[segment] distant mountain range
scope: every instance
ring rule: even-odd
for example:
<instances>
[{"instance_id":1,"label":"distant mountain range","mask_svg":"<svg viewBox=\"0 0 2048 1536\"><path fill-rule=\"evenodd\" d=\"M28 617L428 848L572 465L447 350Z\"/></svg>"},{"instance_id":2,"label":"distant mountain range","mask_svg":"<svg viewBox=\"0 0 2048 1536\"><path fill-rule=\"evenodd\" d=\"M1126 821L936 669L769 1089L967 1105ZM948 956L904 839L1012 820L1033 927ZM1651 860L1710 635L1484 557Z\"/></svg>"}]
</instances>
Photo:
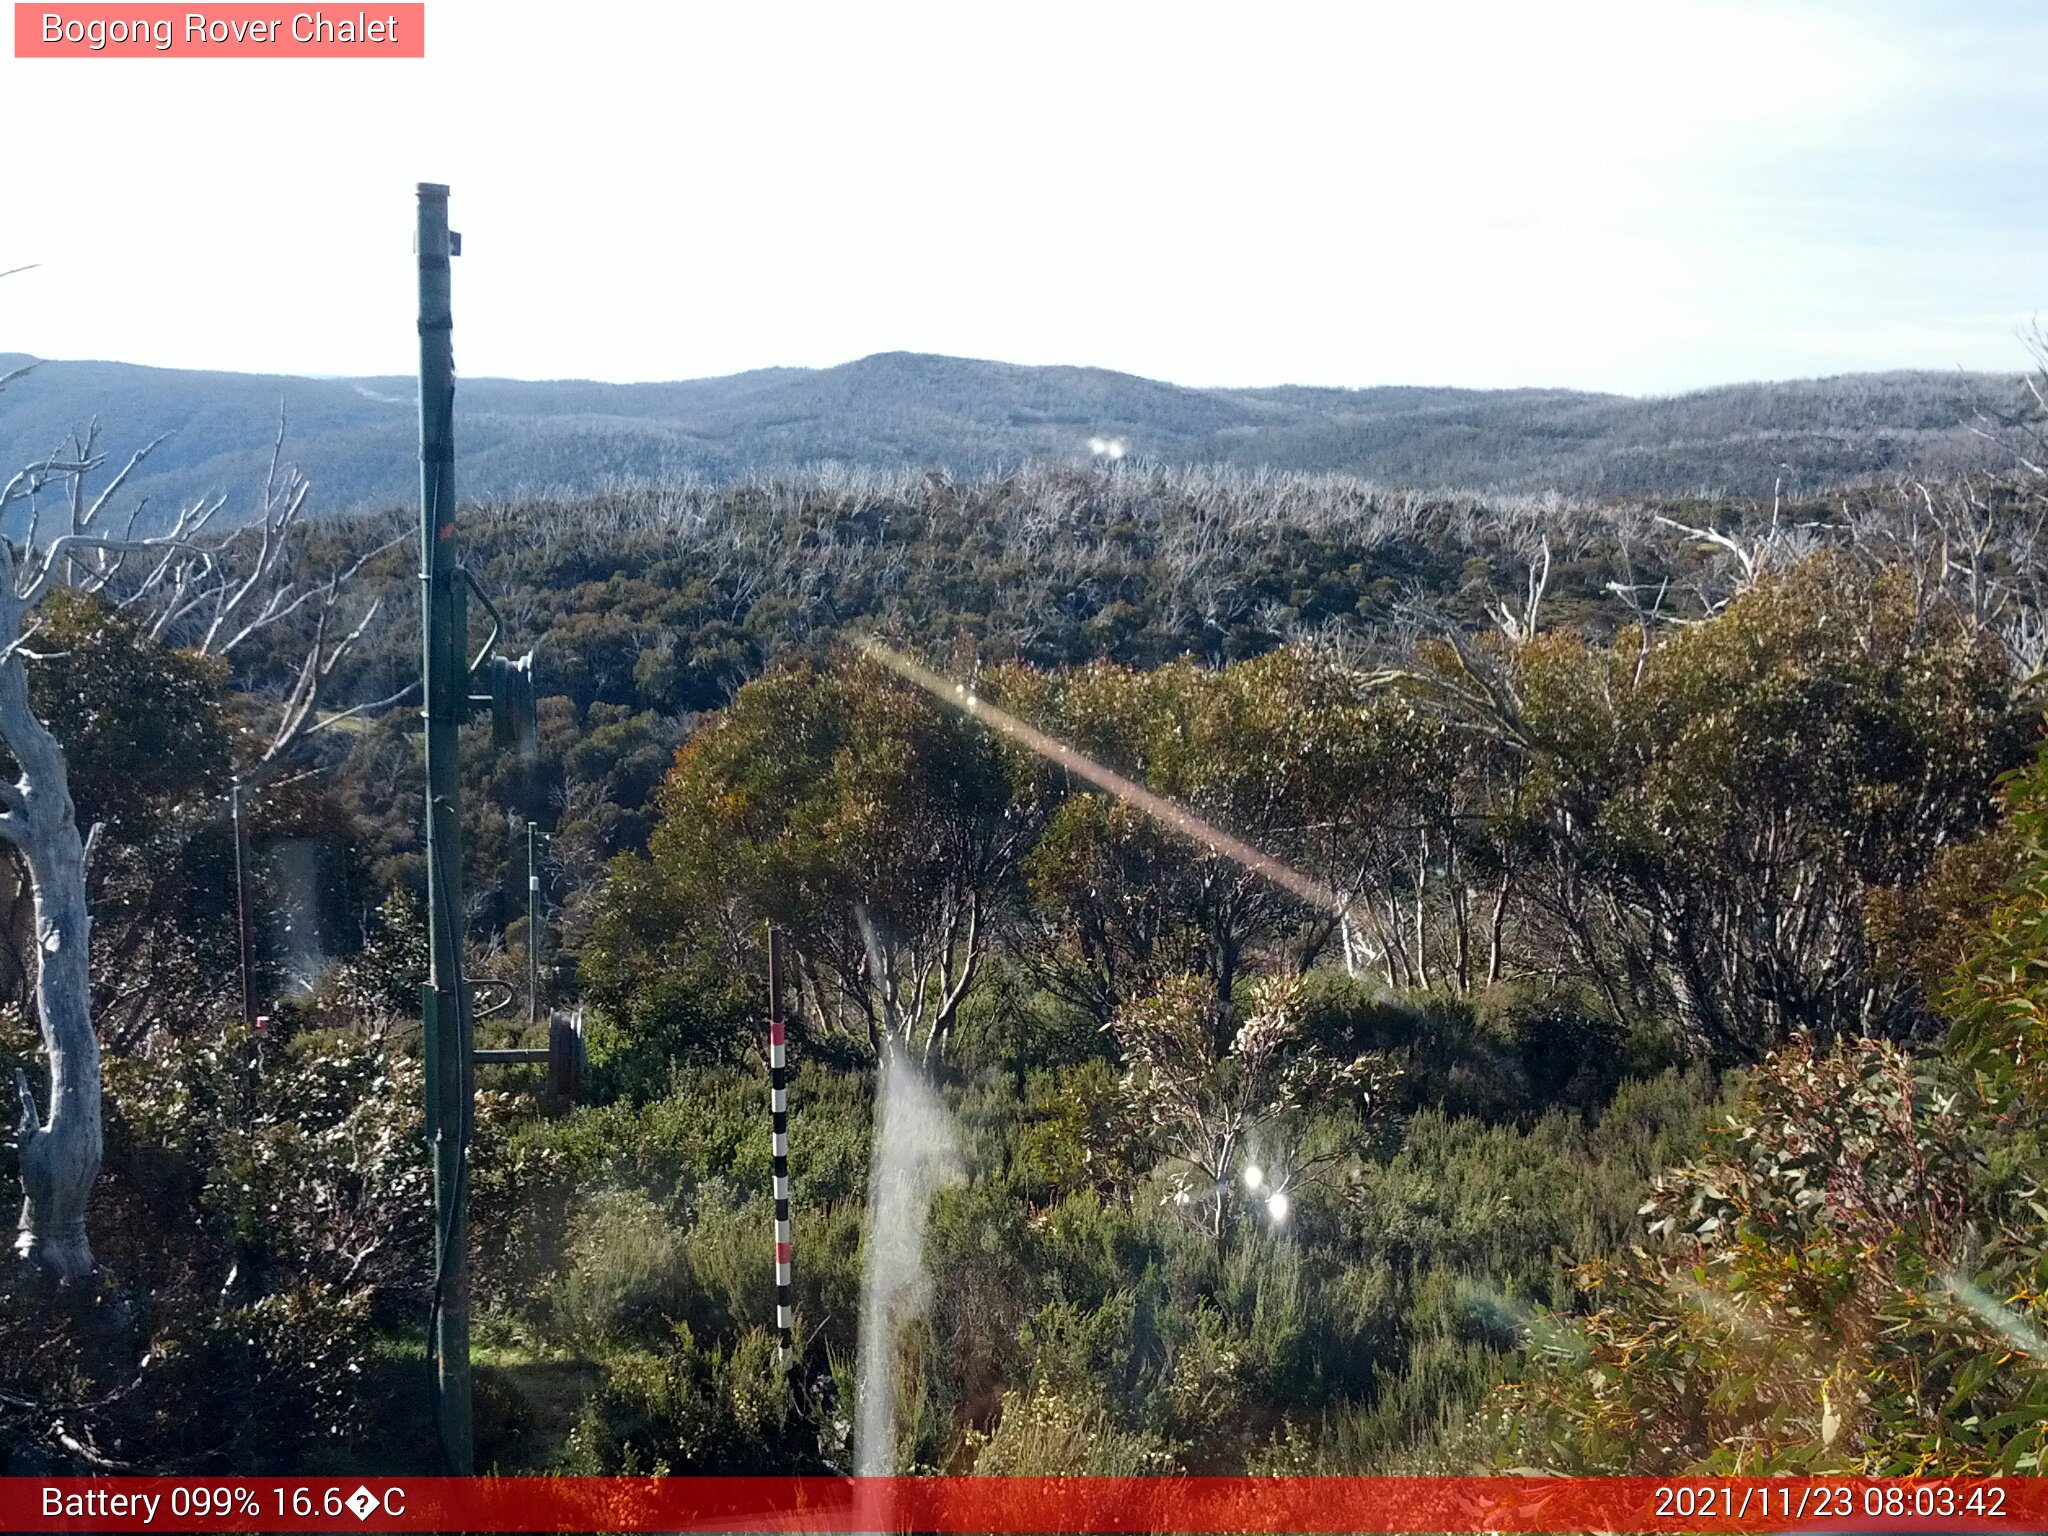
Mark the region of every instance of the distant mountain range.
<instances>
[{"instance_id":1,"label":"distant mountain range","mask_svg":"<svg viewBox=\"0 0 2048 1536\"><path fill-rule=\"evenodd\" d=\"M970 472L1035 460L1088 462L1091 439L1121 440L1132 459L1351 472L1388 484L1620 496L1690 494L1768 495L1875 475L2008 465L2012 452L1972 427L2016 400L2016 376L1900 372L1726 387L1651 399L1547 389L1487 391L1424 387L1195 389L1094 368L1026 366L890 352L824 370L781 368L660 385L462 380L457 393L458 484L465 499L587 493L615 483L687 475L717 480L832 462ZM281 403L288 419L288 453L313 480L318 505L334 511L410 503L416 496L414 381L404 377L333 379L170 370L107 362L47 361L0 393L0 470L44 455L95 416L112 455L171 432L133 486L160 504L225 489L244 506L260 481ZM0 374L31 359L0 354Z\"/></svg>"}]
</instances>

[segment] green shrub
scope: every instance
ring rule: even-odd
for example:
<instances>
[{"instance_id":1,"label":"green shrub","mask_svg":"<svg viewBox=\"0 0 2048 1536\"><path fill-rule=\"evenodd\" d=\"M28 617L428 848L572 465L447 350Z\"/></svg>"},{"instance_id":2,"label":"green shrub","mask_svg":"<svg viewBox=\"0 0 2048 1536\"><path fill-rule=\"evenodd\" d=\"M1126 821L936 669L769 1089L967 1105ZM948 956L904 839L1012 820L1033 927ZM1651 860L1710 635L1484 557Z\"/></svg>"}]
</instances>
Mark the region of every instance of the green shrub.
<instances>
[{"instance_id":1,"label":"green shrub","mask_svg":"<svg viewBox=\"0 0 2048 1536\"><path fill-rule=\"evenodd\" d=\"M1668 1043L1629 1031L1611 1021L1591 997L1573 989L1503 985L1467 998L1430 994L1407 998L1337 972L1318 972L1307 987L1305 1029L1328 1050L1339 1054L1370 1050L1387 1051L1401 1071L1394 1090L1404 1112L1434 1107L1450 1114L1525 1125L1553 1108L1598 1112L1625 1080L1654 1073L1672 1063Z\"/></svg>"},{"instance_id":2,"label":"green shrub","mask_svg":"<svg viewBox=\"0 0 2048 1536\"><path fill-rule=\"evenodd\" d=\"M698 1345L688 1325L677 1325L661 1348L630 1351L612 1358L608 1379L586 1405L569 1439L568 1470L588 1475L698 1474L759 1475L822 1471L813 1434L799 1414L776 1355L774 1334L756 1327L739 1335L729 1350Z\"/></svg>"},{"instance_id":3,"label":"green shrub","mask_svg":"<svg viewBox=\"0 0 2048 1536\"><path fill-rule=\"evenodd\" d=\"M660 1339L689 1311L694 1288L685 1231L668 1210L640 1191L614 1190L599 1193L573 1217L567 1243L567 1263L552 1295L548 1318L556 1335L587 1348Z\"/></svg>"},{"instance_id":4,"label":"green shrub","mask_svg":"<svg viewBox=\"0 0 2048 1536\"><path fill-rule=\"evenodd\" d=\"M1156 1434L1126 1429L1116 1424L1096 1394L1068 1395L1042 1382L1027 1390L1005 1393L993 1431L969 1436L973 1473L982 1476L1081 1476L1122 1477L1162 1475L1178 1469L1170 1446Z\"/></svg>"}]
</instances>

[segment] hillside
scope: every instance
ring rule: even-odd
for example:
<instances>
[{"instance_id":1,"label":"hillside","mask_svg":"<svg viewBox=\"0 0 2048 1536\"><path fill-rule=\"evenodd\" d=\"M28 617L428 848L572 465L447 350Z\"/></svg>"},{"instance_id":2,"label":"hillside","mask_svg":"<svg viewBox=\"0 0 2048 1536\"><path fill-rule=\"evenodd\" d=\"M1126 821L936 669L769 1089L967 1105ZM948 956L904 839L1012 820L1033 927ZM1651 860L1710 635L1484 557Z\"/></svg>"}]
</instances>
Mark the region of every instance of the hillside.
<instances>
[{"instance_id":1,"label":"hillside","mask_svg":"<svg viewBox=\"0 0 2048 1536\"><path fill-rule=\"evenodd\" d=\"M1094 368L1024 366L894 352L826 369L773 369L671 384L466 380L457 394L463 494L486 500L533 492L586 493L613 483L689 476L714 480L826 462L975 471L1027 461L1080 461L1092 436L1118 437L1145 460L1352 473L1395 484L1631 496L1717 492L1754 496L1906 470L1931 473L2010 463L2011 454L1972 430L1980 415L2012 401L2015 381L1998 375L1894 373L1730 386L1657 400L1538 389L1487 391L1413 387L1192 389ZM413 384L408 377L328 379L156 369L109 362L47 361L0 395L0 462L30 462L97 416L115 453L172 432L134 488L165 501L223 488L242 500L259 473L282 403L290 421L290 445L327 511L400 504L415 495ZM0 373L30 360L0 354Z\"/></svg>"},{"instance_id":2,"label":"hillside","mask_svg":"<svg viewBox=\"0 0 2048 1536\"><path fill-rule=\"evenodd\" d=\"M471 1159L477 1459L501 1472L789 1474L862 1464L845 1409L875 1379L905 1382L896 1419L860 1433L908 1466L1008 1473L1442 1473L1484 1468L1673 1475L1751 1434L1819 1469L1999 1466L2008 1434L2039 1461L2048 1388L2010 1334L2043 1326L2037 1300L1936 1311L1906 1289L1955 1261L1916 1196L1986 1243L1975 1294L2008 1298L2043 1267L2042 1160L1992 1093L2041 1050L2034 1034L1956 1032L1977 1058L1950 1062L1928 980L1981 892L2025 895L1969 982L1997 1020L2042 1018L2039 892L2048 775L2001 832L1995 788L2039 740L2039 478L1866 488L1782 507L1416 493L1330 476L1133 465L978 477L852 472L474 508L461 518L462 555L539 669L533 750L463 752L465 977L522 988L532 940L525 820L539 824L539 1009L583 1008L590 1070L573 1106L531 1064L481 1066ZM253 1027L244 1019L230 770L313 636L306 613L212 668L146 634L147 616L70 601L20 663L70 756L74 820L97 827L90 936L104 1047L106 1148L91 1234L106 1280L83 1324L24 1284L0 1290L0 1454L14 1467L78 1467L76 1444L114 1448L139 1472L318 1466L355 1477L435 1470L424 1344L433 1241L417 1008L425 953L419 720L407 699L310 738L294 770L242 796ZM399 536L349 602L383 607L333 683L333 703L394 696L421 656L404 510L309 524L304 570ZM1025 753L984 704L1016 716L1260 849L1245 867ZM767 925L787 935L790 1178L774 1184L760 1043ZM1712 1391L1755 1363L1716 1318L1770 1294L1782 1418ZM946 1154L908 1219L866 1193L896 1176L906 1101ZM0 982L0 1078L44 1070L20 966ZM862 634L974 679L975 706L933 708ZM896 1243L929 1282L925 1310L877 1310L865 1267ZM792 1344L778 1360L770 1234L779 1206L797 1233ZM1898 1360L1987 1361L1975 1380L1906 1396ZM1813 1146L1848 1148L1820 1208L1803 1197ZM480 1044L536 1046L517 1010L478 1019ZM1845 1368L1872 1389L1818 1432ZM1605 1433L1610 1391L1658 1438ZM1656 514L1723 529L1746 563ZM1758 1227L1725 1230L1729 1198L1757 1200ZM1626 592L1660 594L1647 646ZM1964 1184L1984 1167L2014 1169L2012 1191ZM1841 1273L1821 1312L1794 1285ZM1691 1353L1642 1363L1653 1329Z\"/></svg>"}]
</instances>

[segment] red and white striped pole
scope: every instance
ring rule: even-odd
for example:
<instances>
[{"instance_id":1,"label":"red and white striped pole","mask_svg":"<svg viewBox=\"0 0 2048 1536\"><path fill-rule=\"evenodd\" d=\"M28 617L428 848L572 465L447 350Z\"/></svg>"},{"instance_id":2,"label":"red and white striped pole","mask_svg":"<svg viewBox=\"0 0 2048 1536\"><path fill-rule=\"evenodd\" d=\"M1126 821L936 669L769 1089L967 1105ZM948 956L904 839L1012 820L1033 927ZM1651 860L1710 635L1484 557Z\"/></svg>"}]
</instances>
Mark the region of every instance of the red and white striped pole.
<instances>
[{"instance_id":1,"label":"red and white striped pole","mask_svg":"<svg viewBox=\"0 0 2048 1536\"><path fill-rule=\"evenodd\" d=\"M769 1064L770 1068L775 1242L776 1316L779 1354L786 1355L792 1344L792 1240L788 1162L786 1027L783 1013L782 980L782 935L771 926L769 932Z\"/></svg>"}]
</instances>

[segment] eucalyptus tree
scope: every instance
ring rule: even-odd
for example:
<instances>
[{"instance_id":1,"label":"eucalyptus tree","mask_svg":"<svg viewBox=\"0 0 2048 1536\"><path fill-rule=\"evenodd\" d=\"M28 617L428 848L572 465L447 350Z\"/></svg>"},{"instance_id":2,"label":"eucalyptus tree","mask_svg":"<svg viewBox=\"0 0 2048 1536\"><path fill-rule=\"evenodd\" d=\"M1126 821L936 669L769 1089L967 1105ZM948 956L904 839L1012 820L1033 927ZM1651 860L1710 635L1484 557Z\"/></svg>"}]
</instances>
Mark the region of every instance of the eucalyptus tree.
<instances>
[{"instance_id":1,"label":"eucalyptus tree","mask_svg":"<svg viewBox=\"0 0 2048 1536\"><path fill-rule=\"evenodd\" d=\"M1531 946L1548 942L1600 991L1617 1016L1663 1019L1706 1055L1750 1061L1792 1033L1894 1033L1910 1029L1923 1012L1916 997L1873 967L1867 908L1873 893L1917 883L1943 848L1971 837L1992 818L1996 775L2022 759L2039 702L2035 688L2015 675L2002 642L1946 594L1921 591L1912 571L1828 550L1781 569L1756 568L1712 615L1659 638L1648 625L1627 627L1604 646L1568 632L1468 637L1451 632L1419 654L1408 680L1453 723L1521 766L1515 794L1500 820L1514 823L1528 871L1515 884Z\"/></svg>"},{"instance_id":2,"label":"eucalyptus tree","mask_svg":"<svg viewBox=\"0 0 2048 1536\"><path fill-rule=\"evenodd\" d=\"M1035 838L1039 820L1032 795L1019 793L1013 753L979 726L866 659L843 657L827 667L798 664L749 683L684 746L660 794L662 814L645 862L618 866L593 936L590 968L601 980L649 952L646 914L666 911L740 955L769 921L793 935L799 991L810 1013L828 1028L851 1031L879 1049L886 1037L929 1057L941 1054L1014 896L1019 862Z\"/></svg>"},{"instance_id":3,"label":"eucalyptus tree","mask_svg":"<svg viewBox=\"0 0 2048 1536\"><path fill-rule=\"evenodd\" d=\"M0 842L25 866L32 903L36 1011L48 1068L47 1112L40 1108L26 1073L17 1071L19 1164L24 1196L15 1251L59 1277L73 1280L93 1270L86 1211L102 1153L100 1046L92 1015L87 869L98 828L82 831L76 819L66 748L34 707L29 682L45 606L60 593L96 595L158 640L206 656L227 657L260 639L294 633L304 648L256 736L252 769L267 772L307 732L318 727L323 686L375 616L373 601L350 624L341 618L350 578L370 556L319 579L301 570L296 530L305 508L309 486L283 459L281 422L258 516L238 526L223 516L225 495L197 498L154 527L144 522L147 506L117 501L124 484L162 439L143 446L96 489L96 476L107 463L94 425L57 453L19 469L0 489L0 515L19 535L0 539L0 742L16 773L0 783Z\"/></svg>"},{"instance_id":4,"label":"eucalyptus tree","mask_svg":"<svg viewBox=\"0 0 2048 1536\"><path fill-rule=\"evenodd\" d=\"M1311 949L1328 936L1336 914L1317 912L1261 870L1165 826L1145 810L1106 793L1082 792L1060 798L1026 867L1040 923L1036 952L1048 982L1101 1019L1180 971L1203 974L1226 1003L1249 960L1309 928ZM1292 856L1301 836L1303 778L1315 759L1325 674L1302 652L1282 651L1212 672L1185 658L1147 671L1102 661L1059 674L997 668L991 680L1002 702L1078 751L1277 858Z\"/></svg>"}]
</instances>

